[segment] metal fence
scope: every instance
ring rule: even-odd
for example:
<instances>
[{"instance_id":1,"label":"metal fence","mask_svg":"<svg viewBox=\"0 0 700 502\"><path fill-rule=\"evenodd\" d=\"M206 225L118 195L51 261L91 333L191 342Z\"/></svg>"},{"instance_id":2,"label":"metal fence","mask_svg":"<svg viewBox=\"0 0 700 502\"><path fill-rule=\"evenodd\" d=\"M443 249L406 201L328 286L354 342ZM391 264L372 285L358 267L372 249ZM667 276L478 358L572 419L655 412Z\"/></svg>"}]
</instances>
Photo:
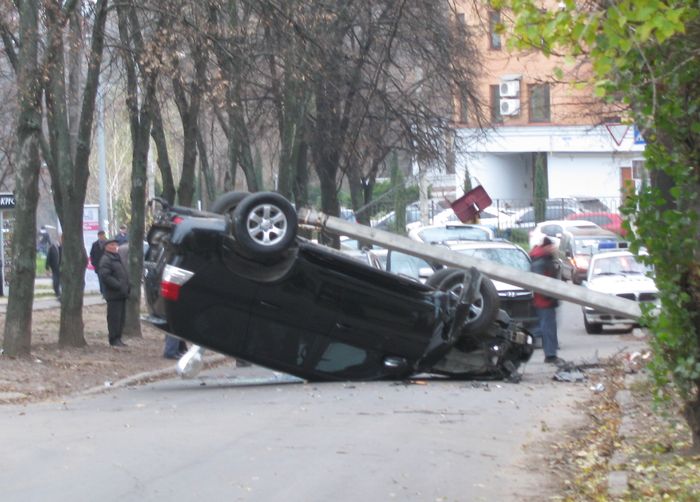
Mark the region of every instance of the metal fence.
<instances>
[{"instance_id":1,"label":"metal fence","mask_svg":"<svg viewBox=\"0 0 700 502\"><path fill-rule=\"evenodd\" d=\"M524 232L526 240L527 232L539 222L544 221L576 218L589 220L602 226L602 222L620 215L620 207L624 200L620 197L587 196L583 197L551 198L547 199L495 199L490 206L481 212L478 222L494 229L499 237L521 240ZM428 199L424 218L419 200L407 203L402 214L395 210L399 204L389 191L385 196L360 209L357 214L364 214L376 228L404 234L413 227L421 225L423 221L428 224L446 224L459 221L447 200ZM351 219L353 213L346 211L346 218Z\"/></svg>"}]
</instances>

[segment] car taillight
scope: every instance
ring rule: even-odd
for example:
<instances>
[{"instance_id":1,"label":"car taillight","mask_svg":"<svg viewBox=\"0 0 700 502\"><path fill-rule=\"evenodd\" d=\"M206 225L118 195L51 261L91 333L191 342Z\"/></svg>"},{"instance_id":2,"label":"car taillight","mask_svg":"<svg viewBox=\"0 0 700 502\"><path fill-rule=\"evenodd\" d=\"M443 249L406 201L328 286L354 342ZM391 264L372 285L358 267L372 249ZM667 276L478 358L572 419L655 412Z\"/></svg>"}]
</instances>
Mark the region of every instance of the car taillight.
<instances>
[{"instance_id":1,"label":"car taillight","mask_svg":"<svg viewBox=\"0 0 700 502\"><path fill-rule=\"evenodd\" d=\"M589 257L585 255L577 255L574 259L574 264L576 268L583 270L583 269L587 269L589 264Z\"/></svg>"},{"instance_id":2,"label":"car taillight","mask_svg":"<svg viewBox=\"0 0 700 502\"><path fill-rule=\"evenodd\" d=\"M180 216L176 215L171 220L171 222L177 225L178 224L185 220Z\"/></svg>"},{"instance_id":3,"label":"car taillight","mask_svg":"<svg viewBox=\"0 0 700 502\"><path fill-rule=\"evenodd\" d=\"M180 289L194 274L193 272L170 265L166 265L163 271L160 287L160 293L162 298L173 301L177 301L179 298Z\"/></svg>"}]
</instances>

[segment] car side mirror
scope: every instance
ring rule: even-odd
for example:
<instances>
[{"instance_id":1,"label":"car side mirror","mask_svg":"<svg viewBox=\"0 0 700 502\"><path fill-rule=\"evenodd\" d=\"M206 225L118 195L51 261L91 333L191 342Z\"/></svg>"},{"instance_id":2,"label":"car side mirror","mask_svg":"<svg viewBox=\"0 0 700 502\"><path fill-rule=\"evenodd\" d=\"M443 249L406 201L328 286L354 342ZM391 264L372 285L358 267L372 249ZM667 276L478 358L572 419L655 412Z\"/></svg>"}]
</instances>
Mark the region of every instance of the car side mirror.
<instances>
[{"instance_id":1,"label":"car side mirror","mask_svg":"<svg viewBox=\"0 0 700 502\"><path fill-rule=\"evenodd\" d=\"M419 268L419 278L426 279L432 275L434 274L434 270L430 267L423 267Z\"/></svg>"}]
</instances>

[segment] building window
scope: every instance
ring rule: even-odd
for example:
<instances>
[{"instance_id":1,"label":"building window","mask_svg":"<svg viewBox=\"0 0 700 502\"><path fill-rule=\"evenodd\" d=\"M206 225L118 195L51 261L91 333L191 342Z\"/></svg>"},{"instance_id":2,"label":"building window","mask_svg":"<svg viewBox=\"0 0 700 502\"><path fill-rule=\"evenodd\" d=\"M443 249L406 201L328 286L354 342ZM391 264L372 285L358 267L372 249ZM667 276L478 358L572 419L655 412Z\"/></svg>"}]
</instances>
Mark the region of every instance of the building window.
<instances>
[{"instance_id":1,"label":"building window","mask_svg":"<svg viewBox=\"0 0 700 502\"><path fill-rule=\"evenodd\" d=\"M532 85L528 85L529 103L529 122L550 122L550 93L549 84L536 84Z\"/></svg>"},{"instance_id":2,"label":"building window","mask_svg":"<svg viewBox=\"0 0 700 502\"><path fill-rule=\"evenodd\" d=\"M489 14L489 36L490 48L496 50L501 50L501 37L499 33L497 33L497 29L501 22L501 17L499 11L490 11Z\"/></svg>"},{"instance_id":3,"label":"building window","mask_svg":"<svg viewBox=\"0 0 700 502\"><path fill-rule=\"evenodd\" d=\"M501 115L500 100L500 85L491 85L490 90L491 119L493 123L499 123L503 122L503 116Z\"/></svg>"}]
</instances>

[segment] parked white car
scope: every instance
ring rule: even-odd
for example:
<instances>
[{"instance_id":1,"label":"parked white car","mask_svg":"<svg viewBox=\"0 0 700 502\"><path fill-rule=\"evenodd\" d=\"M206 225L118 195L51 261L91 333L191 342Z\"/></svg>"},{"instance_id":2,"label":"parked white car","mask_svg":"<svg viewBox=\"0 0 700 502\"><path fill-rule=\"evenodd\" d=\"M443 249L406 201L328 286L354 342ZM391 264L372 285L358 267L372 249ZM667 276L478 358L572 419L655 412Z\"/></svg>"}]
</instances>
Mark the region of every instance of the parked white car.
<instances>
[{"instance_id":1,"label":"parked white car","mask_svg":"<svg viewBox=\"0 0 700 502\"><path fill-rule=\"evenodd\" d=\"M618 251L599 252L591 256L586 280L583 286L595 291L605 293L640 302L650 302L657 306L659 305L658 290L654 281L650 276L652 271L648 266L640 262L630 251ZM636 321L625 317L600 311L590 307L582 307L585 330L589 334L600 334L604 325L622 324L636 325Z\"/></svg>"},{"instance_id":2,"label":"parked white car","mask_svg":"<svg viewBox=\"0 0 700 502\"><path fill-rule=\"evenodd\" d=\"M561 236L563 232L572 227L593 228L600 228L595 223L583 220L551 220L538 223L529 234L529 244L531 248L540 244L545 236L549 237L556 246L559 246Z\"/></svg>"}]
</instances>

